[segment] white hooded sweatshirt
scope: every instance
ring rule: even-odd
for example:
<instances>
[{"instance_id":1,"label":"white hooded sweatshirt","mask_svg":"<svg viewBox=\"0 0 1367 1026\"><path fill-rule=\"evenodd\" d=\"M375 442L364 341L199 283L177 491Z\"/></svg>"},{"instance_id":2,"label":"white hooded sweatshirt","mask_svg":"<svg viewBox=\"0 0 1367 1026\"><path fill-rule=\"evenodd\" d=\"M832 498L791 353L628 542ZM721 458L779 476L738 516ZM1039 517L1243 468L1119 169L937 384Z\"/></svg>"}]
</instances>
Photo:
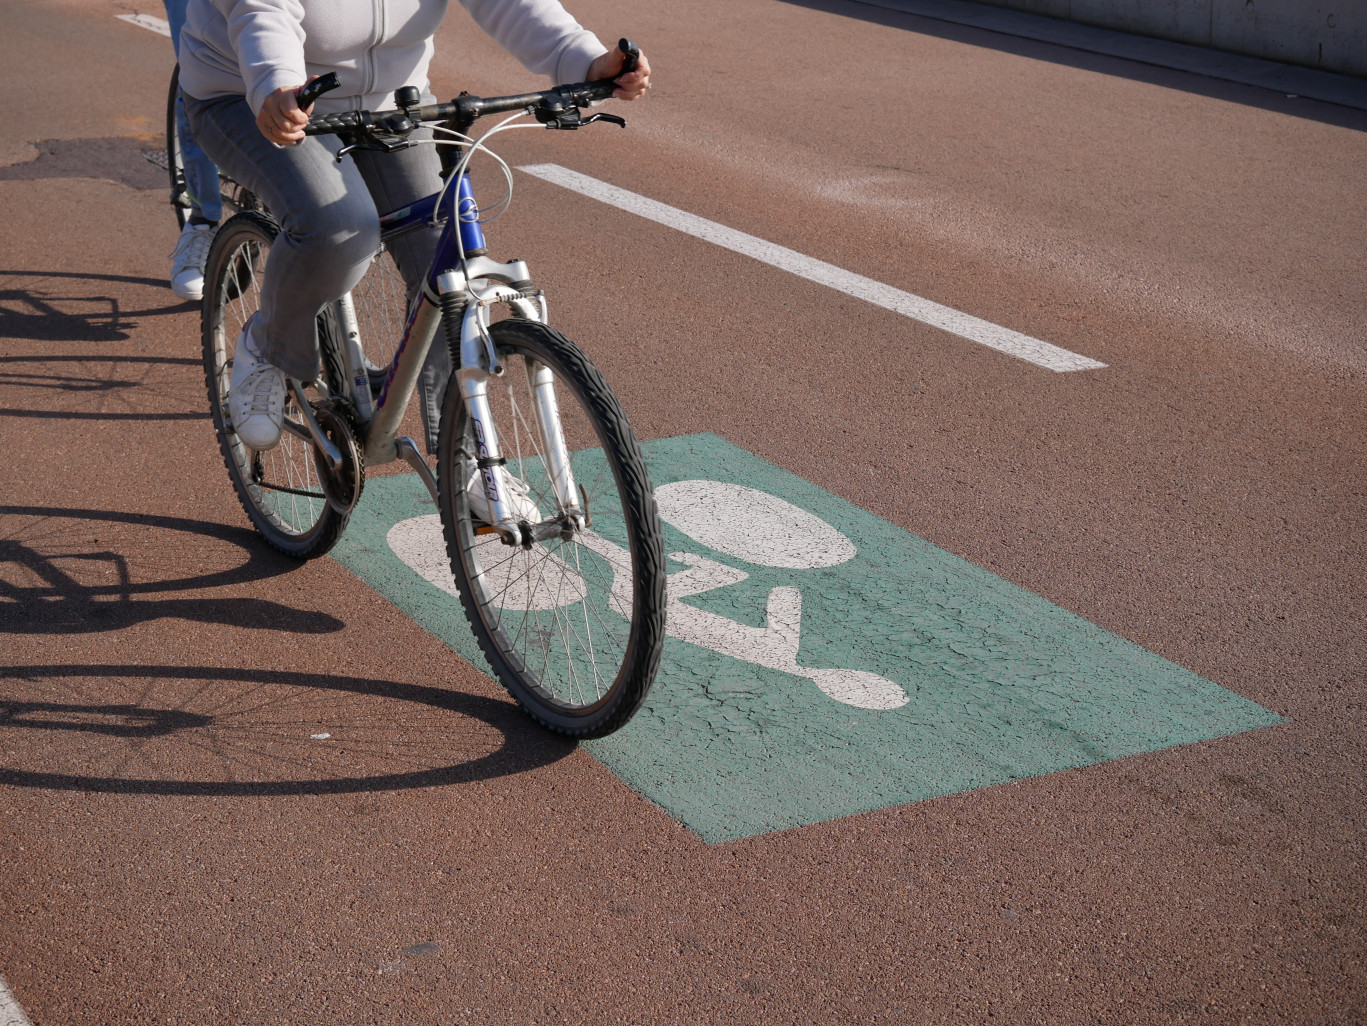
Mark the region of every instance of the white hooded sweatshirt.
<instances>
[{"instance_id":1,"label":"white hooded sweatshirt","mask_svg":"<svg viewBox=\"0 0 1367 1026\"><path fill-rule=\"evenodd\" d=\"M342 86L318 100L314 113L332 113L349 109L382 109L392 105L393 90L410 84L428 93L427 71L433 52L432 37L446 12L447 0L190 0L180 42L180 85L186 94L202 100L228 95L245 95L252 110L259 113L264 98L280 87L303 85L310 76L338 72ZM547 75L557 84L584 80L591 61L606 50L595 35L581 27L556 0L459 0L483 29L533 73Z\"/></svg>"}]
</instances>

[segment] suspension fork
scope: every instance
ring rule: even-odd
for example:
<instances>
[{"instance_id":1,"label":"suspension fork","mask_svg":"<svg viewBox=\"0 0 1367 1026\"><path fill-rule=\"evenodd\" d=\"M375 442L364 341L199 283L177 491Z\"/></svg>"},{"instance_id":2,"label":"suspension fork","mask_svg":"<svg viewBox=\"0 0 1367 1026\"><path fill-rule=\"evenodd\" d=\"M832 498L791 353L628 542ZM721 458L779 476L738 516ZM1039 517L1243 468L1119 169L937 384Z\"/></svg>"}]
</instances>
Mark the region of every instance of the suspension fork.
<instances>
[{"instance_id":1,"label":"suspension fork","mask_svg":"<svg viewBox=\"0 0 1367 1026\"><path fill-rule=\"evenodd\" d=\"M564 435L555 388L553 371L543 365L531 361L526 363L526 373L533 400L535 419L548 465L547 469L560 511L572 519L576 527L587 526L586 511L581 508L572 469L568 447Z\"/></svg>"},{"instance_id":2,"label":"suspension fork","mask_svg":"<svg viewBox=\"0 0 1367 1026\"><path fill-rule=\"evenodd\" d=\"M489 336L489 308L505 302L521 317L544 324L544 307L508 285L477 281L468 284L460 272L446 272L437 281L444 311L463 305L458 342L452 338L455 318L445 318L448 341L461 355L456 374L474 438L476 463L483 480L496 528L506 541L522 541L496 468L506 463L488 396L489 379L503 376L504 370ZM542 460L557 501L558 517L569 516L577 528L585 524L559 415L552 371L530 360L526 368L532 399L533 415L542 449Z\"/></svg>"}]
</instances>

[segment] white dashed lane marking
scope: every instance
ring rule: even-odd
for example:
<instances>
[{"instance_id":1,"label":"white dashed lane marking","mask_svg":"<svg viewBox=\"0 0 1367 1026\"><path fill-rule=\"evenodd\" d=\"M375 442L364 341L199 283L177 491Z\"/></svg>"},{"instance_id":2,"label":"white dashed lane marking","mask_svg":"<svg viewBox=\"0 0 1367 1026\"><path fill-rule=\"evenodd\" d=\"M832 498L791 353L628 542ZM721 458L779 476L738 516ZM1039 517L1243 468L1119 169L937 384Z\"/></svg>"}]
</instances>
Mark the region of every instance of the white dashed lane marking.
<instances>
[{"instance_id":1,"label":"white dashed lane marking","mask_svg":"<svg viewBox=\"0 0 1367 1026\"><path fill-rule=\"evenodd\" d=\"M169 24L166 20L149 15L141 14L123 14L116 17L129 23L152 31L169 38L170 34Z\"/></svg>"},{"instance_id":2,"label":"white dashed lane marking","mask_svg":"<svg viewBox=\"0 0 1367 1026\"><path fill-rule=\"evenodd\" d=\"M823 285L910 318L1056 372L1103 369L1106 365L1100 362L786 248L554 164L521 165L521 171Z\"/></svg>"},{"instance_id":3,"label":"white dashed lane marking","mask_svg":"<svg viewBox=\"0 0 1367 1026\"><path fill-rule=\"evenodd\" d=\"M524 172L781 269L920 322L1056 372L1103 369L1106 364L855 273L554 164L520 166ZM169 37L169 24L165 20L144 14L123 14L119 19Z\"/></svg>"}]
</instances>

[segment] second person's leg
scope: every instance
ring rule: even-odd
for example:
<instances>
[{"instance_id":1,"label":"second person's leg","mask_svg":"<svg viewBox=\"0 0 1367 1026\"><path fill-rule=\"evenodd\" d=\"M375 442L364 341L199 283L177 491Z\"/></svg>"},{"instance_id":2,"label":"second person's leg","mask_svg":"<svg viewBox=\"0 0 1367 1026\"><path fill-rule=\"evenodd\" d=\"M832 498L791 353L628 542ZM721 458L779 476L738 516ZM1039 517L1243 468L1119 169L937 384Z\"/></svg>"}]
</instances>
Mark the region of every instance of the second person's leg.
<instances>
[{"instance_id":1,"label":"second person's leg","mask_svg":"<svg viewBox=\"0 0 1367 1026\"><path fill-rule=\"evenodd\" d=\"M204 266L213 232L222 215L222 204L217 167L198 145L185 114L183 100L178 97L175 103L178 141L187 194L192 208L172 254L171 286L174 293L182 299L196 300L202 298ZM178 44L180 31L185 21L187 0L163 0L172 41L178 57Z\"/></svg>"}]
</instances>

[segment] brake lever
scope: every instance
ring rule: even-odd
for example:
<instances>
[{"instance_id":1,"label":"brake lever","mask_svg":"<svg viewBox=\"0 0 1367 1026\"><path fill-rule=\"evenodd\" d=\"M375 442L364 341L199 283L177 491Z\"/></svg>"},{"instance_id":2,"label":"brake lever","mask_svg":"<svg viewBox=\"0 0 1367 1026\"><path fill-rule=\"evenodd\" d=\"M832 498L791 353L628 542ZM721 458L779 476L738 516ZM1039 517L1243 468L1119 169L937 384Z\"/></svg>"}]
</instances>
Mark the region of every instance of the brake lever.
<instances>
[{"instance_id":1,"label":"brake lever","mask_svg":"<svg viewBox=\"0 0 1367 1026\"><path fill-rule=\"evenodd\" d=\"M552 105L532 106L529 110L546 129L573 130L600 120L626 127L625 119L617 115L606 113L595 113L586 117L581 116L578 106L571 102Z\"/></svg>"},{"instance_id":2,"label":"brake lever","mask_svg":"<svg viewBox=\"0 0 1367 1026\"><path fill-rule=\"evenodd\" d=\"M358 130L357 134L362 136L358 141L342 147L336 157L337 162L341 162L342 157L353 150L360 149L390 153L407 148L415 144L408 139L409 134L419 127L402 109L387 114L376 123L372 123L364 129Z\"/></svg>"}]
</instances>

